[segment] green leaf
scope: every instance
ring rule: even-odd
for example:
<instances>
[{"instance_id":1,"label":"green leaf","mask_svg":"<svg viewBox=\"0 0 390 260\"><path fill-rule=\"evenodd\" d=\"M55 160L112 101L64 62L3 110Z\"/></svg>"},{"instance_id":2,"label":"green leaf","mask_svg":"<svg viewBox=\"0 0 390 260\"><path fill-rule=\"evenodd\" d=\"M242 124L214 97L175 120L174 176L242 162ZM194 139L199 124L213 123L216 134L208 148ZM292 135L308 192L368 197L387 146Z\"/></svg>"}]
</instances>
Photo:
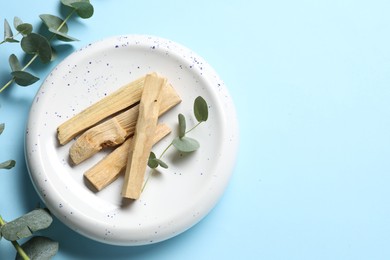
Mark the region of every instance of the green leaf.
<instances>
[{"instance_id":1,"label":"green leaf","mask_svg":"<svg viewBox=\"0 0 390 260\"><path fill-rule=\"evenodd\" d=\"M4 123L0 123L0 136L4 130L5 126L5 124Z\"/></svg>"},{"instance_id":2,"label":"green leaf","mask_svg":"<svg viewBox=\"0 0 390 260\"><path fill-rule=\"evenodd\" d=\"M24 36L25 36L31 33L33 29L33 26L31 24L26 23L19 25L16 29Z\"/></svg>"},{"instance_id":3,"label":"green leaf","mask_svg":"<svg viewBox=\"0 0 390 260\"><path fill-rule=\"evenodd\" d=\"M156 155L152 152L150 152L150 155L148 159L148 166L153 169L157 168L158 166L158 162L156 160Z\"/></svg>"},{"instance_id":4,"label":"green leaf","mask_svg":"<svg viewBox=\"0 0 390 260\"><path fill-rule=\"evenodd\" d=\"M176 149L182 152L192 152L196 150L200 147L200 145L198 141L192 138L183 136L182 138L176 137L172 142L172 143Z\"/></svg>"},{"instance_id":5,"label":"green leaf","mask_svg":"<svg viewBox=\"0 0 390 260\"><path fill-rule=\"evenodd\" d=\"M92 5L89 0L61 0L61 3L72 8L76 10L77 14L82 18L86 19L91 17L93 15L94 11L94 9Z\"/></svg>"},{"instance_id":6,"label":"green leaf","mask_svg":"<svg viewBox=\"0 0 390 260\"><path fill-rule=\"evenodd\" d=\"M22 67L16 55L12 54L11 54L9 58L9 63L12 71L18 71L22 70Z\"/></svg>"},{"instance_id":7,"label":"green leaf","mask_svg":"<svg viewBox=\"0 0 390 260\"><path fill-rule=\"evenodd\" d=\"M7 20L5 18L4 20L4 40L6 40L13 37L13 33L11 28Z\"/></svg>"},{"instance_id":8,"label":"green leaf","mask_svg":"<svg viewBox=\"0 0 390 260\"><path fill-rule=\"evenodd\" d=\"M68 27L66 23L64 23L64 20L63 20L59 17L49 14L43 14L39 15L40 18L47 27L49 29L51 28L57 31L57 30L63 33L67 33L68 31ZM60 29L58 29L59 27ZM61 25L61 28L60 27Z\"/></svg>"},{"instance_id":9,"label":"green leaf","mask_svg":"<svg viewBox=\"0 0 390 260\"><path fill-rule=\"evenodd\" d=\"M199 96L195 99L194 104L194 114L198 122L202 122L207 121L208 117L208 106L206 101L200 96Z\"/></svg>"},{"instance_id":10,"label":"green leaf","mask_svg":"<svg viewBox=\"0 0 390 260\"><path fill-rule=\"evenodd\" d=\"M15 28L17 28L18 25L23 24L23 22L19 17L15 16L13 21L14 27Z\"/></svg>"},{"instance_id":11,"label":"green leaf","mask_svg":"<svg viewBox=\"0 0 390 260\"><path fill-rule=\"evenodd\" d=\"M164 162L161 160L155 157L157 156L152 152L151 151L148 161L148 166L153 169L158 168L156 167L160 166L166 169L168 168L168 165Z\"/></svg>"},{"instance_id":12,"label":"green leaf","mask_svg":"<svg viewBox=\"0 0 390 260\"><path fill-rule=\"evenodd\" d=\"M48 40L43 36L35 33L32 33L22 38L21 44L22 50L29 54L38 54L38 55L43 63L47 63L51 60L52 50L52 49Z\"/></svg>"},{"instance_id":13,"label":"green leaf","mask_svg":"<svg viewBox=\"0 0 390 260\"><path fill-rule=\"evenodd\" d=\"M1 231L4 238L10 241L13 241L31 236L35 232L47 228L51 224L53 219L47 210L40 208L32 211L14 220L3 225Z\"/></svg>"},{"instance_id":14,"label":"green leaf","mask_svg":"<svg viewBox=\"0 0 390 260\"><path fill-rule=\"evenodd\" d=\"M29 240L21 246L24 251L29 257L31 259L51 259L58 251L59 247L59 243L50 239L50 238L45 237L41 236L34 236ZM15 259L19 260L20 259L24 259L18 254L17 254Z\"/></svg>"},{"instance_id":15,"label":"green leaf","mask_svg":"<svg viewBox=\"0 0 390 260\"><path fill-rule=\"evenodd\" d=\"M168 167L168 165L166 163L159 159L155 159L155 160L158 164L160 166L163 168L167 169Z\"/></svg>"},{"instance_id":16,"label":"green leaf","mask_svg":"<svg viewBox=\"0 0 390 260\"><path fill-rule=\"evenodd\" d=\"M73 6L75 8L77 13L79 16L80 17L84 19L87 19L93 16L94 10L93 6L89 2L85 1L87 2L76 2L72 4L72 8Z\"/></svg>"},{"instance_id":17,"label":"green leaf","mask_svg":"<svg viewBox=\"0 0 390 260\"><path fill-rule=\"evenodd\" d=\"M75 41L79 41L79 40L66 34L51 28L48 29L48 30L53 33L56 34L57 38L58 39L66 42Z\"/></svg>"},{"instance_id":18,"label":"green leaf","mask_svg":"<svg viewBox=\"0 0 390 260\"><path fill-rule=\"evenodd\" d=\"M17 163L13 160L10 160L6 161L2 163L0 163L0 169L9 169L13 168L16 164Z\"/></svg>"},{"instance_id":19,"label":"green leaf","mask_svg":"<svg viewBox=\"0 0 390 260\"><path fill-rule=\"evenodd\" d=\"M31 24L27 23L23 23L23 21L18 17L14 17L14 21L13 22L15 29L23 35L25 36L31 33L33 29L33 26Z\"/></svg>"},{"instance_id":20,"label":"green leaf","mask_svg":"<svg viewBox=\"0 0 390 260\"><path fill-rule=\"evenodd\" d=\"M13 76L16 83L21 86L28 86L33 84L40 79L30 73L23 71L14 71L10 73Z\"/></svg>"},{"instance_id":21,"label":"green leaf","mask_svg":"<svg viewBox=\"0 0 390 260\"><path fill-rule=\"evenodd\" d=\"M186 128L186 120L184 115L182 114L178 114L179 130L179 138L181 138L185 136Z\"/></svg>"}]
</instances>

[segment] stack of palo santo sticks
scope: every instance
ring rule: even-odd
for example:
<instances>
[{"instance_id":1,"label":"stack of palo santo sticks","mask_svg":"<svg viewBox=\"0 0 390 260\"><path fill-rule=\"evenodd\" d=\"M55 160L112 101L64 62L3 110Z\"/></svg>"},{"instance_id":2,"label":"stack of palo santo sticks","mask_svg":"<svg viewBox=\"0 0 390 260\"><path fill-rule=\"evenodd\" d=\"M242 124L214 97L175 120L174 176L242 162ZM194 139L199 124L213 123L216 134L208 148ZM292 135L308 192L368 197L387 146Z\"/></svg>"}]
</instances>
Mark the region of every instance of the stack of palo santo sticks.
<instances>
[{"instance_id":1,"label":"stack of palo santo sticks","mask_svg":"<svg viewBox=\"0 0 390 260\"><path fill-rule=\"evenodd\" d=\"M167 79L155 73L150 73L122 87L95 103L60 125L57 129L57 136L59 143L63 145L76 138L69 151L71 161L76 165L84 161L100 151L103 147L116 147L113 151L84 173L85 178L99 191L117 179L121 172L126 171L122 191L122 197L136 200L140 197L149 155L153 145L172 131L166 124L158 123L158 117L180 103L181 99Z\"/></svg>"}]
</instances>

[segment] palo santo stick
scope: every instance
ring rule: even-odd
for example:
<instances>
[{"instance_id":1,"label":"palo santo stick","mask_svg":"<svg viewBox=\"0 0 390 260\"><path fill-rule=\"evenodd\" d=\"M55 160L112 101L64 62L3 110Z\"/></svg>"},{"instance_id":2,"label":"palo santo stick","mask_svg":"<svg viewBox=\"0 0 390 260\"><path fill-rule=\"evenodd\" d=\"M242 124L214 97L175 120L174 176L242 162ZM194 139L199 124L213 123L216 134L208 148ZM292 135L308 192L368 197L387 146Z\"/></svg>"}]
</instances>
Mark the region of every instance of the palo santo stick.
<instances>
[{"instance_id":1,"label":"palo santo stick","mask_svg":"<svg viewBox=\"0 0 390 260\"><path fill-rule=\"evenodd\" d=\"M84 173L84 177L99 191L106 187L118 178L121 172L125 169L129 154L130 147L132 142L133 138L128 138L126 141L105 157L90 169ZM153 137L153 145L160 141L160 140L171 132L171 129L165 124L158 124L155 133Z\"/></svg>"},{"instance_id":2,"label":"palo santo stick","mask_svg":"<svg viewBox=\"0 0 390 260\"><path fill-rule=\"evenodd\" d=\"M105 118L138 102L140 99L144 82L144 76L130 83L125 85L109 95L97 102L87 108L62 124L57 129L58 139L60 144L64 145L82 131L90 127Z\"/></svg>"},{"instance_id":3,"label":"palo santo stick","mask_svg":"<svg viewBox=\"0 0 390 260\"><path fill-rule=\"evenodd\" d=\"M139 112L139 105L136 105L131 108L108 120L89 129L79 136L77 140L72 145L70 149L70 158L74 164L78 164L94 155L104 147L111 146L115 146L122 143L126 138L134 133L135 127ZM165 84L162 89L160 103L159 116L160 116L181 102L181 100L178 94L170 84Z\"/></svg>"},{"instance_id":4,"label":"palo santo stick","mask_svg":"<svg viewBox=\"0 0 390 260\"><path fill-rule=\"evenodd\" d=\"M159 110L159 106L160 94L162 87L165 83L166 79L158 76L155 74L149 74L145 77L145 81L139 106L139 114L134 135L133 145L131 145L127 164L126 168L124 184L122 190L122 198L139 199L141 191L148 159L149 157L152 146L152 138L156 128Z\"/></svg>"}]
</instances>

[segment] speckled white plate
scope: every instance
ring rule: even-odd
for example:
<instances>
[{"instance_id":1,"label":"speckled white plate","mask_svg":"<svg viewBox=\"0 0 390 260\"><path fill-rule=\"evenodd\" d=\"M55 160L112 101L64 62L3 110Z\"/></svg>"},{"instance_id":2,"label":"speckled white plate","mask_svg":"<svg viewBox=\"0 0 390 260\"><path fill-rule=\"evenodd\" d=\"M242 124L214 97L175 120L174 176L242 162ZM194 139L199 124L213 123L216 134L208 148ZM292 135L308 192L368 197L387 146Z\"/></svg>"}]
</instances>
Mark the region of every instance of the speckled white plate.
<instances>
[{"instance_id":1,"label":"speckled white plate","mask_svg":"<svg viewBox=\"0 0 390 260\"><path fill-rule=\"evenodd\" d=\"M36 96L31 108L26 137L26 156L32 181L37 191L51 212L64 223L76 231L92 239L115 245L142 245L162 241L181 233L200 221L214 206L224 191L233 170L238 146L238 128L234 106L224 84L211 67L200 57L188 49L174 42L156 37L135 35L129 35L110 38L88 45L72 54L59 64L44 81ZM209 103L209 119L188 135L200 141L201 147L196 152L186 155L180 155L172 149L163 157L170 167L151 177L139 200L123 205L120 193L123 180L123 176L100 192L93 192L83 178L83 173L102 158L109 151L103 151L78 166L71 166L68 157L68 151L72 142L64 146L59 145L56 138L56 130L59 125L77 113L119 87L153 70L167 77L184 101L159 119L172 127L173 132L154 147L154 151L158 156L176 135L178 113L185 114L188 128L196 123L193 114L193 101L199 94Z\"/></svg>"}]
</instances>

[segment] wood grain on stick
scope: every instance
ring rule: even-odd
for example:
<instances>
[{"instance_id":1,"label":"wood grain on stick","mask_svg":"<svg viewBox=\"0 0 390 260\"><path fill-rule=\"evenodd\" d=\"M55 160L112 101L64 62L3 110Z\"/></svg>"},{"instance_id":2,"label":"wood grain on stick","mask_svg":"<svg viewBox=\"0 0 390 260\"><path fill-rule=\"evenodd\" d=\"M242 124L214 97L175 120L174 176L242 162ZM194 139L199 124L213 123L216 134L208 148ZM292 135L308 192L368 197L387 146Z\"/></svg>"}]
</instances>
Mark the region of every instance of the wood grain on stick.
<instances>
[{"instance_id":1,"label":"wood grain on stick","mask_svg":"<svg viewBox=\"0 0 390 260\"><path fill-rule=\"evenodd\" d=\"M134 138L130 137L122 144L87 171L84 173L84 177L99 191L106 187L118 178L120 174L125 168L128 160L130 148L133 139ZM165 124L158 124L155 133L153 137L153 144L155 144L171 132L171 129Z\"/></svg>"},{"instance_id":2,"label":"wood grain on stick","mask_svg":"<svg viewBox=\"0 0 390 260\"><path fill-rule=\"evenodd\" d=\"M146 76L139 106L139 113L133 139L133 145L130 146L128 161L126 167L124 184L122 190L122 197L132 199L139 199L141 192L148 160L152 146L152 139L155 132L159 112L160 100L160 95L162 88L166 83L166 79L157 75L155 72Z\"/></svg>"},{"instance_id":3,"label":"wood grain on stick","mask_svg":"<svg viewBox=\"0 0 390 260\"><path fill-rule=\"evenodd\" d=\"M57 129L57 137L61 145L65 144L84 130L92 126L111 115L137 103L140 99L145 78L143 77L125 85L87 108L62 124Z\"/></svg>"},{"instance_id":4,"label":"wood grain on stick","mask_svg":"<svg viewBox=\"0 0 390 260\"><path fill-rule=\"evenodd\" d=\"M126 138L134 134L139 112L139 103L116 116L101 123L89 129L79 136L70 148L70 158L74 164L78 164L89 158L98 152L104 147L115 146L123 143ZM165 84L162 89L161 96L160 107L158 115L160 116L181 102L181 100L178 94L170 84Z\"/></svg>"}]
</instances>

